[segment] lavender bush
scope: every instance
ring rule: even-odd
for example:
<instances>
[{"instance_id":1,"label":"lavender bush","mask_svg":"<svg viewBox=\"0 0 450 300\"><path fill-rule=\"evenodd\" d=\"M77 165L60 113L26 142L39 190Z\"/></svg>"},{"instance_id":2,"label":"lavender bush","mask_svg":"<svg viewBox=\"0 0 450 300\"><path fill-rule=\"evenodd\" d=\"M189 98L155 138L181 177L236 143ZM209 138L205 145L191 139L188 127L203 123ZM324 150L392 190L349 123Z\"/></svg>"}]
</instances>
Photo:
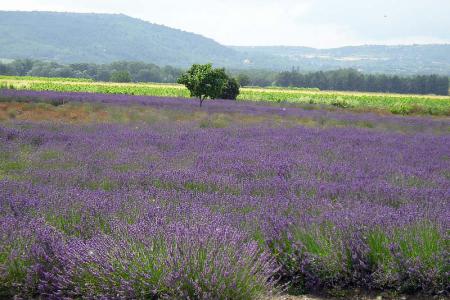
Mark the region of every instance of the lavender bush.
<instances>
[{"instance_id":1,"label":"lavender bush","mask_svg":"<svg viewBox=\"0 0 450 300\"><path fill-rule=\"evenodd\" d=\"M407 118L336 112L218 101L209 103L204 109L208 115L221 113L225 119L239 113L239 118L264 116L265 120L295 117L327 122L330 126L287 126L274 122L225 123L221 126L193 119L148 123L69 124L14 121L0 124L0 295L4 297L107 298L253 299L278 292L285 288L292 292L301 292L358 288L415 293L445 294L449 292L449 256L448 249L450 182L450 122L446 119ZM160 111L193 114L197 113L196 102L184 99L8 91L2 93L3 99L78 102L111 106L150 106Z\"/></svg>"}]
</instances>

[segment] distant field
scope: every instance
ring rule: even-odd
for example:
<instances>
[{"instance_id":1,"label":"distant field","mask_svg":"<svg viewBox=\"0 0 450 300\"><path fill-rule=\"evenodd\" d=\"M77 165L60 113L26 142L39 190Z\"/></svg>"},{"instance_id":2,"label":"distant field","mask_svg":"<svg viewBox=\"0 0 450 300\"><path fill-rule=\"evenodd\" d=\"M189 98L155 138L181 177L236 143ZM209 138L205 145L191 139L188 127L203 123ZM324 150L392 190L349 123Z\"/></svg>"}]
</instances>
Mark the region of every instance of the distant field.
<instances>
[{"instance_id":1,"label":"distant field","mask_svg":"<svg viewBox=\"0 0 450 300\"><path fill-rule=\"evenodd\" d=\"M53 78L47 77L42 77L22 76L10 76L0 75L0 81L37 81L42 82L40 81L59 82L93 82L93 80L92 79L84 78L65 78L51 77Z\"/></svg>"},{"instance_id":2,"label":"distant field","mask_svg":"<svg viewBox=\"0 0 450 300\"><path fill-rule=\"evenodd\" d=\"M430 95L408 95L350 92L321 91L312 89L252 88L242 88L238 100L255 101L267 101L281 103L318 104L358 111L375 111L406 115L414 114L445 116L450 116L450 97ZM41 91L78 92L151 96L174 97L190 97L189 92L184 86L173 84L141 83L112 83L96 82L80 79L73 79L26 77L14 77L0 76L0 87Z\"/></svg>"}]
</instances>

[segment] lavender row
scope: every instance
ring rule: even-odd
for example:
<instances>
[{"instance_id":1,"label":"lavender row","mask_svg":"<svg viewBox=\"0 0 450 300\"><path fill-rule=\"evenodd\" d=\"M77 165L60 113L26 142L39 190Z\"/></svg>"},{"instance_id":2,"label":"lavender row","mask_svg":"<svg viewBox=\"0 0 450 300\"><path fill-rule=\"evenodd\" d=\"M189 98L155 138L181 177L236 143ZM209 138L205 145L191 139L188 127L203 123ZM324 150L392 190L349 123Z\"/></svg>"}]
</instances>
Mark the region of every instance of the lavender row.
<instances>
[{"instance_id":1,"label":"lavender row","mask_svg":"<svg viewBox=\"0 0 450 300\"><path fill-rule=\"evenodd\" d=\"M430 131L436 128L449 132L450 122L446 119L435 119L423 117L404 117L392 115L379 115L371 113L353 113L341 110L335 111L317 109L321 106L313 105L305 105L301 108L291 104L278 105L267 102L240 102L224 100L209 101L201 110L210 113L235 113L251 115L275 115L283 117L294 117L315 119L320 121L328 119L347 122L361 122L370 127L378 123L397 125L401 125L422 130L426 127ZM187 113L199 110L198 105L198 100L194 99L160 97L125 95L84 93L80 92L65 92L16 90L6 89L8 90L0 90L0 100L13 101L40 102L52 103L57 105L70 102L128 106L147 106L159 109L165 109L182 111Z\"/></svg>"}]
</instances>

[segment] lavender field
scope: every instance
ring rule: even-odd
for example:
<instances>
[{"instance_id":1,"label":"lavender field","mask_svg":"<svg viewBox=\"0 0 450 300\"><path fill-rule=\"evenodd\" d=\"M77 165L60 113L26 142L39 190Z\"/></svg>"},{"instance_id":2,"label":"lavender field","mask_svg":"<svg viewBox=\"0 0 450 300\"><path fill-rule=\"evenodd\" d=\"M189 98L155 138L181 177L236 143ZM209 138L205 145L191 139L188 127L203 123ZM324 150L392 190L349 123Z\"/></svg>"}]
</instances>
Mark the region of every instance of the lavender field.
<instances>
[{"instance_id":1,"label":"lavender field","mask_svg":"<svg viewBox=\"0 0 450 300\"><path fill-rule=\"evenodd\" d=\"M335 294L356 288L407 294L446 295L450 292L449 232L450 228L450 120L446 118L404 117L317 109L313 106L274 105L214 100L199 109L196 101L187 99L6 90L0 92L0 278L0 297L30 297L105 299L258 299L284 293L298 294L320 292Z\"/></svg>"}]
</instances>

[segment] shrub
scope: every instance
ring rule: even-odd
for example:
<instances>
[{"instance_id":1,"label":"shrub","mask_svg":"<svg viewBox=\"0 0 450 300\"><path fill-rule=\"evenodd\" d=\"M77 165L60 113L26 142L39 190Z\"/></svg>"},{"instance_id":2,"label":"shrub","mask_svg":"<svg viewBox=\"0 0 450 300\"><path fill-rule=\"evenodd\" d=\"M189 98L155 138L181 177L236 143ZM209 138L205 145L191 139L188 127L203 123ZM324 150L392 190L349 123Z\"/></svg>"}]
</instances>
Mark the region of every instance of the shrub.
<instances>
[{"instance_id":1,"label":"shrub","mask_svg":"<svg viewBox=\"0 0 450 300\"><path fill-rule=\"evenodd\" d=\"M398 103L391 108L391 113L396 114L406 115L413 114L418 114L423 112L424 111L422 107L416 104L410 104L402 103Z\"/></svg>"},{"instance_id":2,"label":"shrub","mask_svg":"<svg viewBox=\"0 0 450 300\"><path fill-rule=\"evenodd\" d=\"M345 109L347 108L351 108L352 106L352 104L348 101L342 98L342 97L338 97L332 101L331 104L332 105L336 107Z\"/></svg>"},{"instance_id":3,"label":"shrub","mask_svg":"<svg viewBox=\"0 0 450 300\"><path fill-rule=\"evenodd\" d=\"M228 78L223 88L221 98L223 99L236 100L236 99L239 94L239 89L240 85L239 84L235 78Z\"/></svg>"}]
</instances>

